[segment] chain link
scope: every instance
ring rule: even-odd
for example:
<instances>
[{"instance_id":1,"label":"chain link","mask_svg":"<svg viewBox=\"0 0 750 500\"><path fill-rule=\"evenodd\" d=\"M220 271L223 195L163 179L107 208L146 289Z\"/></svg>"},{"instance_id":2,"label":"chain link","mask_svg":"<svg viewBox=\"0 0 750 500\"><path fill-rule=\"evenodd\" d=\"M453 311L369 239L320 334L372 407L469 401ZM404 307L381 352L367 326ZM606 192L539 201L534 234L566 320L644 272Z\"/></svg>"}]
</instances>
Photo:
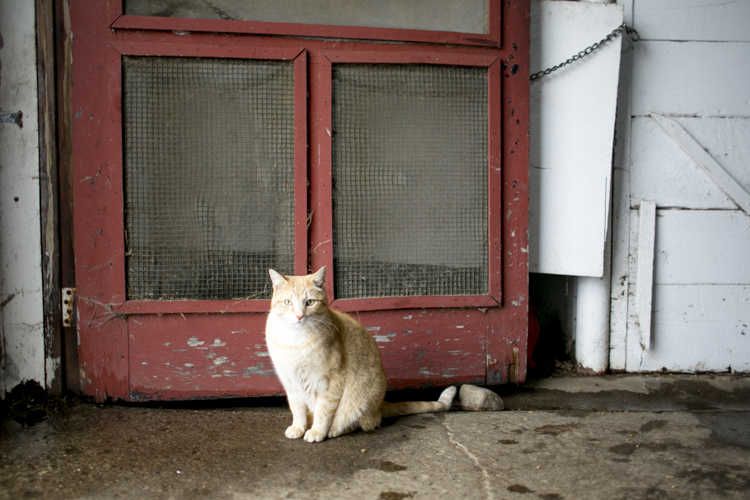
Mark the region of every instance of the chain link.
<instances>
[{"instance_id":1,"label":"chain link","mask_svg":"<svg viewBox=\"0 0 750 500\"><path fill-rule=\"evenodd\" d=\"M623 23L603 39L581 51L564 62L547 69L531 75L530 79L532 83L551 73L572 63L590 54L618 36L623 32L634 42L640 41L640 36L636 30Z\"/></svg>"}]
</instances>

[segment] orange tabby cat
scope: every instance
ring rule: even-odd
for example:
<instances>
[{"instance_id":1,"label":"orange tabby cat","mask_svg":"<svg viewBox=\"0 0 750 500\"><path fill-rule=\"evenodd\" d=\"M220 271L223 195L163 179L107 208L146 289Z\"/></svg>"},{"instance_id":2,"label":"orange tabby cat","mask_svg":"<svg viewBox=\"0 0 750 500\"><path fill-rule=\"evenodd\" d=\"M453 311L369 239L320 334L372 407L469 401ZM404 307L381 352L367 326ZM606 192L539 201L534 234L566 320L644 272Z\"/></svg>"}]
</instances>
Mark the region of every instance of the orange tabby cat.
<instances>
[{"instance_id":1,"label":"orange tabby cat","mask_svg":"<svg viewBox=\"0 0 750 500\"><path fill-rule=\"evenodd\" d=\"M437 402L418 402L388 403L383 400L386 390L386 378L376 343L364 328L349 315L329 309L327 296L324 290L326 267L307 276L284 276L273 270L269 270L273 286L273 297L266 327L266 342L277 374L285 389L294 421L284 434L291 439L303 438L308 442L318 442L350 432L358 428L369 431L379 426L381 418L418 413L445 411L449 409L456 393L455 386L445 389Z\"/></svg>"}]
</instances>

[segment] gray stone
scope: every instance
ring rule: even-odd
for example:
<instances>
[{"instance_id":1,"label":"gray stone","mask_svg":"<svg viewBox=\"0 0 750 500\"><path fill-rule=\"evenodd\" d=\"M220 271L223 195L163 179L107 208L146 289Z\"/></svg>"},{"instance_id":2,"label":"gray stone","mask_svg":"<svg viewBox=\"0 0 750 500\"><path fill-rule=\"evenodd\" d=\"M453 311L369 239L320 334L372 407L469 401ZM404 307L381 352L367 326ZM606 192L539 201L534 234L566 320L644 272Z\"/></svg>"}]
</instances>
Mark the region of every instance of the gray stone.
<instances>
[{"instance_id":1,"label":"gray stone","mask_svg":"<svg viewBox=\"0 0 750 500\"><path fill-rule=\"evenodd\" d=\"M495 393L487 389L468 384L462 385L459 393L461 408L466 411L500 411L504 409L504 404L501 398Z\"/></svg>"}]
</instances>

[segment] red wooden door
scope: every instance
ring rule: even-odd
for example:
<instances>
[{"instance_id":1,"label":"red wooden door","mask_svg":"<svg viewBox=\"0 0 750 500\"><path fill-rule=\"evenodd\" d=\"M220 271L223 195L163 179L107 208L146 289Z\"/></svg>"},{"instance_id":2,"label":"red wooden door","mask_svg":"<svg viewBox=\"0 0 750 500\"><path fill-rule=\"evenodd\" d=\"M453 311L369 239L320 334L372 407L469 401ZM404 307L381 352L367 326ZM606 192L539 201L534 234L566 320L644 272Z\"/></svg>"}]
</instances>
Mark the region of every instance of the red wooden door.
<instances>
[{"instance_id":1,"label":"red wooden door","mask_svg":"<svg viewBox=\"0 0 750 500\"><path fill-rule=\"evenodd\" d=\"M265 313L269 306L268 267L297 275L328 265L327 289L333 308L349 312L371 332L379 346L391 388L421 387L469 382L487 384L523 381L526 371L528 176L528 1L489 2L490 28L485 36L411 30L292 25L246 21L217 21L124 15L120 1L73 2L70 15L75 36L73 78L75 206L74 210L79 348L82 390L98 399L159 400L266 395L281 393L264 341ZM370 42L300 38L322 35L366 39Z\"/></svg>"}]
</instances>

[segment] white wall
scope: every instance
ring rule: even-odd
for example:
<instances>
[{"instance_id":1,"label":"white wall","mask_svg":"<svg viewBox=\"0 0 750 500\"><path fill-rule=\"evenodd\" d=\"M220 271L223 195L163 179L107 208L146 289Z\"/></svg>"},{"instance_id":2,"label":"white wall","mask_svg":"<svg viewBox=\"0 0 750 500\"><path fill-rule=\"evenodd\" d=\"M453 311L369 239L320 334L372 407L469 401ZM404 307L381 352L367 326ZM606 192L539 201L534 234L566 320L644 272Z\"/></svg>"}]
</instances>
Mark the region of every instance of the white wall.
<instances>
[{"instance_id":1,"label":"white wall","mask_svg":"<svg viewBox=\"0 0 750 500\"><path fill-rule=\"evenodd\" d=\"M20 383L31 379L45 386L45 366L42 293L37 106L36 47L34 1L0 0L0 30L5 44L0 51L0 110L7 112L23 111L23 127L0 122L0 303L4 304L0 310L0 339L2 351L0 358L0 397Z\"/></svg>"},{"instance_id":2,"label":"white wall","mask_svg":"<svg viewBox=\"0 0 750 500\"><path fill-rule=\"evenodd\" d=\"M638 30L643 38L624 59L623 69L631 80L620 95L619 113L630 118L619 122L616 158L610 349L610 367L615 370L640 371L750 371L750 216L701 165L703 151L745 191L750 191L750 102L747 85L750 78L750 32L746 26L750 15L750 2L715 2L711 0L625 0L626 21ZM655 237L651 243L640 236L640 201L656 202ZM656 114L664 117L702 154L689 153L673 133L658 124ZM646 268L637 259L651 244L654 251L653 267ZM650 330L644 332L648 320L641 309L645 297L651 301ZM642 290L637 281L653 277L653 288Z\"/></svg>"}]
</instances>

